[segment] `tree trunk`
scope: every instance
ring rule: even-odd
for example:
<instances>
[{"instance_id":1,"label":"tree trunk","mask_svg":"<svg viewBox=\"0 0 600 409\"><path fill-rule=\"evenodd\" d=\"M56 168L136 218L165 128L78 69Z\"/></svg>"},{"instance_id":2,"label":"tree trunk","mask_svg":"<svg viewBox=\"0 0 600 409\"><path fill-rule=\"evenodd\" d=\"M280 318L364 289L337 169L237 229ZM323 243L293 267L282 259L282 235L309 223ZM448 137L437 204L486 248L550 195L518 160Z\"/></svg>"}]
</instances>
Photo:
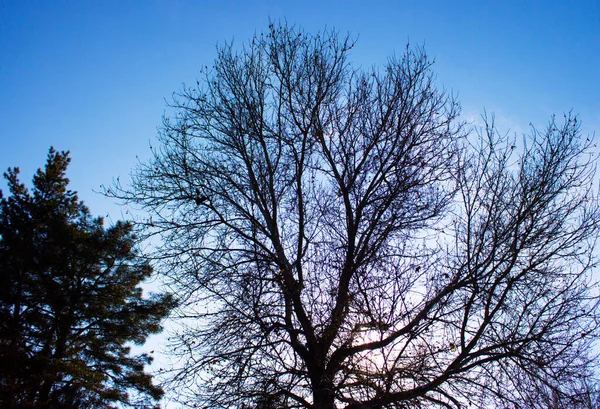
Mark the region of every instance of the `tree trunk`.
<instances>
[{"instance_id":1,"label":"tree trunk","mask_svg":"<svg viewBox=\"0 0 600 409\"><path fill-rule=\"evenodd\" d=\"M322 385L314 390L313 393L314 402L313 409L335 409L335 402L333 390L329 385L324 386Z\"/></svg>"}]
</instances>

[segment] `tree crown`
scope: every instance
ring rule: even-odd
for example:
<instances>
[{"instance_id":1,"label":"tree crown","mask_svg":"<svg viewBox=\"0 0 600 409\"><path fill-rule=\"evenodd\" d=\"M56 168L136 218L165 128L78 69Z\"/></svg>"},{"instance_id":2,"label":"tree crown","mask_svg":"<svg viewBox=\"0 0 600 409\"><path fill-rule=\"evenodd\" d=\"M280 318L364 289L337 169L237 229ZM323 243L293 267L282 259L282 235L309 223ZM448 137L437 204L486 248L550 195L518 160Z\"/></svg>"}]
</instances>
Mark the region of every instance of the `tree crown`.
<instances>
[{"instance_id":1,"label":"tree crown","mask_svg":"<svg viewBox=\"0 0 600 409\"><path fill-rule=\"evenodd\" d=\"M8 407L108 407L111 403L134 404L139 398L149 402L160 398L164 392L152 383L151 377L143 368L153 360L148 354L130 355L130 343L142 344L149 335L161 331L160 323L174 305L172 297L166 294L157 294L144 298L140 284L152 274L151 266L138 254L131 223L119 222L106 229L101 218L92 218L87 208L69 188L66 172L70 160L68 152L58 152L51 148L45 168L38 170L34 176L31 193L18 179L18 168L11 169L5 174L9 187L9 197L0 199L0 269L2 282L0 286L1 340L0 400Z\"/></svg>"},{"instance_id":2,"label":"tree crown","mask_svg":"<svg viewBox=\"0 0 600 409\"><path fill-rule=\"evenodd\" d=\"M561 124L553 119L545 131L532 130L518 149L512 140L499 135L491 119L480 133L468 133L459 119L459 106L452 96L435 86L431 61L422 49L408 47L401 57L391 58L383 69L353 69L347 57L354 42L331 31L314 35L286 25L272 25L237 51L230 45L220 48L213 67L204 71L196 87L186 88L175 97L172 117L166 117L152 159L134 172L132 190L115 186L112 194L144 207L152 215L140 225L165 239L155 255L183 301L182 325L172 347L185 361L175 380L189 386L191 401L215 408L251 405L316 408L397 408L508 404L536 407L535 393L552 393L572 405L580 394L578 378L589 376L594 366L591 346L598 336L598 297L590 291L594 241L598 235L598 201L592 185L595 159L590 157L590 142L581 139L578 118L567 114Z\"/></svg>"}]
</instances>

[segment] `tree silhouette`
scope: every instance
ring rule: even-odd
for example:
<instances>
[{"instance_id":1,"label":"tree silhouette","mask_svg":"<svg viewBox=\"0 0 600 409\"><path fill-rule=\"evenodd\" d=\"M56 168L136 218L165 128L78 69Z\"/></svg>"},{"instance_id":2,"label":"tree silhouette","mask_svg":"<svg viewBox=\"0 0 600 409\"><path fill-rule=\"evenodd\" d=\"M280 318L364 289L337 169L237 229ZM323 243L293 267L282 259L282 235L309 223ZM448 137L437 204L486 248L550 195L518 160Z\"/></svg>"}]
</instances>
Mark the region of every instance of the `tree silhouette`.
<instances>
[{"instance_id":1,"label":"tree silhouette","mask_svg":"<svg viewBox=\"0 0 600 409\"><path fill-rule=\"evenodd\" d=\"M132 189L116 185L107 193L144 207L152 215L143 223L148 236L159 235L165 243L156 249L161 267L182 299L181 324L171 346L183 361L173 379L183 400L205 407L257 407L266 401L281 407L327 408L398 408L525 407L534 392L550 391L565 402L576 397L578 379L593 376L592 344L598 337L598 295L591 278L594 243L598 236L598 204L592 181L595 162L575 116L566 115L562 124L553 119L545 131L532 130L520 143L498 133L491 118L480 132L469 132L458 119L459 106L452 96L435 87L430 61L422 49L408 47L402 56L390 58L384 69L353 69L347 58L354 42L331 31L312 36L294 27L273 25L236 52L230 44L220 48L214 66L203 71L201 82L175 95L172 117L166 117L153 158L134 172Z\"/></svg>"},{"instance_id":2,"label":"tree silhouette","mask_svg":"<svg viewBox=\"0 0 600 409\"><path fill-rule=\"evenodd\" d=\"M144 372L144 366L153 359L145 354L131 356L129 344L142 344L148 335L161 331L160 322L174 305L169 295L156 295L144 299L139 284L153 273L147 262L141 260L134 249L134 238L131 224L119 222L105 230L102 218L93 218L74 192L70 191L65 173L70 160L67 153L50 149L46 166L34 175L32 193L19 180L17 167L5 173L9 189L9 197L0 199L0 401L5 408L71 408L110 407L113 402L150 404L161 397L163 391L152 384L150 375Z\"/></svg>"}]
</instances>

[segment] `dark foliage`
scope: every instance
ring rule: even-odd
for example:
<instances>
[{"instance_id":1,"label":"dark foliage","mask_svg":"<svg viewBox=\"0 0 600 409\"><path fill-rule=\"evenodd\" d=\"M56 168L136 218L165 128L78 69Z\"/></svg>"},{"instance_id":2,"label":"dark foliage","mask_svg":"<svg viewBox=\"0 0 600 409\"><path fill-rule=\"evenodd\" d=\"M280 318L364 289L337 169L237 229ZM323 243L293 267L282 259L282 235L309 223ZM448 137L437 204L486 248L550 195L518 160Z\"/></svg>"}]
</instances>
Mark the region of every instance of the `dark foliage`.
<instances>
[{"instance_id":1,"label":"dark foliage","mask_svg":"<svg viewBox=\"0 0 600 409\"><path fill-rule=\"evenodd\" d=\"M250 407L357 408L453 408L472 407L547 408L546 403L575 408L582 401L582 380L591 382L595 367L593 343L598 339L598 290L591 278L600 217L593 181L595 160L575 116L566 115L563 122L552 120L546 130L524 135L522 144L498 134L491 119L482 131L469 133L457 119L460 111L455 99L435 86L430 61L421 49L409 48L381 69L353 70L347 59L353 43L331 31L313 36L289 26L272 26L237 52L230 46L220 47L214 67L206 69L197 87L187 88L175 97L172 117L166 117L153 158L135 172L132 190L116 187L107 193L142 206L152 214L145 224L148 235L160 235L164 240L156 255L182 301L180 330L173 339L173 351L184 360L173 381L190 404L214 408Z\"/></svg>"},{"instance_id":2,"label":"dark foliage","mask_svg":"<svg viewBox=\"0 0 600 409\"><path fill-rule=\"evenodd\" d=\"M149 403L160 398L163 391L152 384L151 376L143 371L152 358L145 354L132 356L128 344L142 344L148 335L161 331L160 321L174 305L171 296L156 295L144 299L139 284L151 276L152 268L135 253L131 224L119 222L105 230L102 218L93 218L74 192L70 191L65 173L70 160L67 152L57 152L51 148L44 171L39 169L33 179L33 188L31 192L18 180L18 168L11 169L5 174L9 187L9 196L0 200L0 406L7 408L77 408L110 407L115 402L126 404L140 400Z\"/></svg>"}]
</instances>

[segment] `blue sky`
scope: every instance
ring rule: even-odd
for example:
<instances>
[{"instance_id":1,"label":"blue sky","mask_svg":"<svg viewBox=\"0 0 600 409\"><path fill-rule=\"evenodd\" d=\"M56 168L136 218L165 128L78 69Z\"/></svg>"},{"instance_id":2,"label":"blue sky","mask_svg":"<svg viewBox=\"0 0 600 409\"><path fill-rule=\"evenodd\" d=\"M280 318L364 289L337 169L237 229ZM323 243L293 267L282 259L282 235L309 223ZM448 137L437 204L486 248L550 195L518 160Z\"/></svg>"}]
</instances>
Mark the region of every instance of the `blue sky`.
<instances>
[{"instance_id":1,"label":"blue sky","mask_svg":"<svg viewBox=\"0 0 600 409\"><path fill-rule=\"evenodd\" d=\"M600 129L600 2L596 1L421 1L296 1L176 1L157 0L141 1L55 1L0 0L0 170L19 165L23 180L29 180L34 170L43 165L49 146L71 151L73 159L69 174L74 188L97 215L112 214L113 220L120 217L120 207L93 191L118 176L125 180L137 159L147 157L165 108L165 101L185 83L194 83L200 66L212 64L216 44L233 39L238 46L268 25L269 19L286 19L312 32L332 27L358 36L358 43L350 58L359 66L381 65L394 51L401 53L407 41L422 46L435 58L439 85L454 91L462 103L465 118L474 119L484 110L495 112L502 130L525 132L530 121L542 128L552 114L572 110L580 114L586 134Z\"/></svg>"}]
</instances>

